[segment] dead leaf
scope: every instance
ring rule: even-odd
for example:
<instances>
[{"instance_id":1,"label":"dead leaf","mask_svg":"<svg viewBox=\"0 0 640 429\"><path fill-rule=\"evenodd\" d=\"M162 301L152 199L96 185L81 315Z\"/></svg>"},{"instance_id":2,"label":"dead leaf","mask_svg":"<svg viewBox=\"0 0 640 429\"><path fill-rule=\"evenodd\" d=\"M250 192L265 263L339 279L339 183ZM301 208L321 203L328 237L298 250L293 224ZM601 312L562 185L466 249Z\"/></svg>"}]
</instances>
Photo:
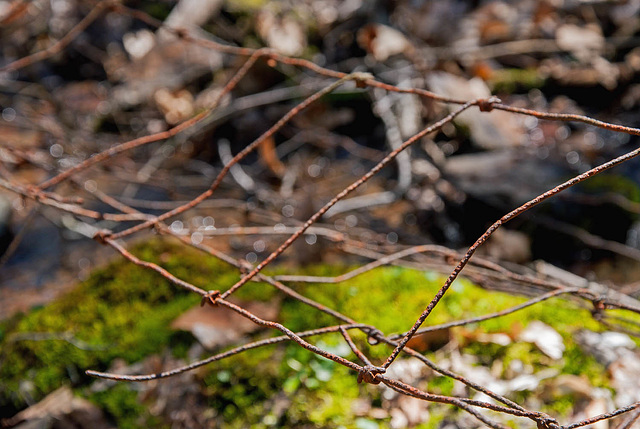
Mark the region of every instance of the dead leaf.
<instances>
[{"instance_id":1,"label":"dead leaf","mask_svg":"<svg viewBox=\"0 0 640 429\"><path fill-rule=\"evenodd\" d=\"M258 150L260 157L262 161L269 169L272 173L278 177L283 178L286 168L280 160L276 151L275 141L272 136L265 140L258 146Z\"/></svg>"},{"instance_id":2,"label":"dead leaf","mask_svg":"<svg viewBox=\"0 0 640 429\"><path fill-rule=\"evenodd\" d=\"M407 344L408 347L420 352L424 352L428 350L434 351L444 346L450 341L451 337L450 329L440 329L435 331L432 331L413 336Z\"/></svg>"},{"instance_id":3,"label":"dead leaf","mask_svg":"<svg viewBox=\"0 0 640 429\"><path fill-rule=\"evenodd\" d=\"M640 354L623 348L622 356L610 365L608 369L611 375L611 385L616 389L615 404L619 407L623 407L640 400L640 377L637 376L640 374Z\"/></svg>"},{"instance_id":4,"label":"dead leaf","mask_svg":"<svg viewBox=\"0 0 640 429\"><path fill-rule=\"evenodd\" d=\"M222 307L197 306L184 313L172 322L171 329L190 331L206 349L212 349L235 343L245 335L258 330L262 328L248 319L239 315L228 308ZM252 302L236 303L240 306L266 320L273 320L277 318L280 306L278 302Z\"/></svg>"},{"instance_id":5,"label":"dead leaf","mask_svg":"<svg viewBox=\"0 0 640 429\"><path fill-rule=\"evenodd\" d=\"M525 143L525 138L524 128L516 116L507 112L495 110L489 113L481 112L477 109L469 109L458 116L454 122L469 128L470 137L475 144L484 149L495 149L509 147L520 146ZM491 96L491 92L485 82L479 78L467 79L445 72L433 72L426 78L429 89L439 94L462 100L470 100L478 98L487 98Z\"/></svg>"},{"instance_id":6,"label":"dead leaf","mask_svg":"<svg viewBox=\"0 0 640 429\"><path fill-rule=\"evenodd\" d=\"M23 422L31 422L23 426L36 427L72 427L83 428L104 429L113 427L107 421L101 410L95 405L85 399L74 396L70 387L64 386L47 395L44 399L15 415L13 418L2 421L2 426L13 426Z\"/></svg>"},{"instance_id":7,"label":"dead leaf","mask_svg":"<svg viewBox=\"0 0 640 429\"><path fill-rule=\"evenodd\" d=\"M519 340L535 344L542 352L553 359L558 359L562 358L565 347L562 337L559 333L550 326L538 321L532 321L520 335Z\"/></svg>"},{"instance_id":8,"label":"dead leaf","mask_svg":"<svg viewBox=\"0 0 640 429\"><path fill-rule=\"evenodd\" d=\"M375 58L377 61L382 62L386 60L391 56L409 52L414 48L408 40L401 32L393 28L380 24L370 24L358 30L357 38L358 44Z\"/></svg>"},{"instance_id":9,"label":"dead leaf","mask_svg":"<svg viewBox=\"0 0 640 429\"><path fill-rule=\"evenodd\" d=\"M595 26L579 26L571 24L565 24L556 29L556 41L559 47L570 52L580 61L588 61L595 57L600 55L604 49L605 41L603 36L599 27Z\"/></svg>"},{"instance_id":10,"label":"dead leaf","mask_svg":"<svg viewBox=\"0 0 640 429\"><path fill-rule=\"evenodd\" d=\"M183 89L175 92L171 92L165 88L163 88L156 91L154 95L154 99L158 107L163 113L167 123L173 125L181 122L193 115L194 111L194 100L192 94L188 91Z\"/></svg>"},{"instance_id":11,"label":"dead leaf","mask_svg":"<svg viewBox=\"0 0 640 429\"><path fill-rule=\"evenodd\" d=\"M261 38L266 42L269 47L274 49L287 56L298 56L302 54L307 45L305 31L300 22L295 19L290 15L278 16L272 11L268 9L263 9L258 15L256 22L256 29Z\"/></svg>"}]
</instances>

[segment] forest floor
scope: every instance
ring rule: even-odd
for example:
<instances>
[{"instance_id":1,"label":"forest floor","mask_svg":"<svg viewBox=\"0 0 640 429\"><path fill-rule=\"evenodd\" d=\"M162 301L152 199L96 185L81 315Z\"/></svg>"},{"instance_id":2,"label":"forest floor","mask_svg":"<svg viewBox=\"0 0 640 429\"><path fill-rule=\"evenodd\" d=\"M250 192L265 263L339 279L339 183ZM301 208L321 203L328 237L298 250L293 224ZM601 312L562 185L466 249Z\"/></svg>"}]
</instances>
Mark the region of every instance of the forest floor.
<instances>
[{"instance_id":1,"label":"forest floor","mask_svg":"<svg viewBox=\"0 0 640 429\"><path fill-rule=\"evenodd\" d=\"M56 420L81 426L272 427L475 427L481 423L459 409L399 395L388 388L356 384L356 373L292 344L253 350L165 381L131 384L95 381L83 373L88 369L124 373L158 373L270 334L256 325L197 306L200 296L181 293L164 277L124 261L118 246L203 290L226 289L268 256L328 202L333 205L265 271L308 298L390 335L408 330L470 246L500 217L561 183L637 148L640 123L640 6L637 1L362 1L181 0L177 2L50 2L0 1L0 416L3 425L51 424ZM640 401L635 374L640 368L637 314L615 308L640 309L640 164L633 158L557 195L499 228L478 251L426 324L434 325L499 311L566 287L572 290L505 317L425 333L410 344L432 360L526 407L548 413L567 424ZM239 306L297 332L337 323L262 283L249 283L238 291ZM463 384L435 373L411 359L399 360L394 377L432 393L486 400ZM480 103L423 135L422 130L453 113L457 104L434 99L430 94L465 101L497 96L506 110ZM334 203L329 202L415 135L420 137L359 188ZM629 132L583 120L547 120L540 115L513 113L517 108L587 117L632 128ZM385 257L387 265L340 283L326 280ZM337 356L351 356L337 332L314 343ZM390 351L368 345L364 334L352 335L375 362L382 362ZM188 208L143 231L133 231L136 224L179 207ZM487 412L499 425L536 425L509 415ZM237 268L194 254L185 244L206 249ZM219 179L215 194L192 208L189 204ZM235 156L257 141L256 150L237 162ZM93 238L119 236L119 240L102 247ZM613 429L628 416L596 423ZM120 143L150 141L117 153ZM271 49L263 59L250 55L262 46ZM336 79L355 72L362 74L338 85Z\"/></svg>"}]
</instances>

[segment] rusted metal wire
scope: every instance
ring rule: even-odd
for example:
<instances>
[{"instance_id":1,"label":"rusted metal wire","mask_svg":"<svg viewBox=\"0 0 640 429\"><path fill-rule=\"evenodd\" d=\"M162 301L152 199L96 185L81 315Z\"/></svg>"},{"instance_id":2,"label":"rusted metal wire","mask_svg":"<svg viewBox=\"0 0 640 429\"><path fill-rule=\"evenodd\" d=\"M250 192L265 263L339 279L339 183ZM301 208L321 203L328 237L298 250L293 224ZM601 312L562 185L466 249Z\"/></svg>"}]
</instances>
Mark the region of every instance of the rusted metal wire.
<instances>
[{"instance_id":1,"label":"rusted metal wire","mask_svg":"<svg viewBox=\"0 0 640 429\"><path fill-rule=\"evenodd\" d=\"M624 421L620 423L621 424L615 428L617 429L628 429L632 428L634 424L640 417L640 408L636 408L632 413L630 413Z\"/></svg>"},{"instance_id":2,"label":"rusted metal wire","mask_svg":"<svg viewBox=\"0 0 640 429\"><path fill-rule=\"evenodd\" d=\"M576 293L582 290L578 288L562 288L542 295L527 301L519 305L507 309L482 316L474 317L431 326L417 330L414 335L417 335L429 332L456 327L479 322L507 315L557 296L564 294ZM395 340L406 336L406 332L405 334L389 337Z\"/></svg>"},{"instance_id":3,"label":"rusted metal wire","mask_svg":"<svg viewBox=\"0 0 640 429\"><path fill-rule=\"evenodd\" d=\"M500 227L543 201L589 178L639 155L640 147L577 176L532 199L503 216L489 227L463 255L440 246L420 245L385 254L370 249L347 233L316 225L332 206L364 184L408 147L430 133L437 131L467 109L475 108L485 113L495 109L552 121L574 121L620 133L640 135L640 129L609 123L580 115L542 112L503 104L498 98L459 100L442 96L420 88L402 88L378 81L368 73L344 73L322 67L307 60L288 57L268 49L253 49L231 46L198 37L183 29L169 28L143 12L128 8L115 1L101 1L61 39L50 47L4 66L0 71L16 71L61 52L106 10L132 17L157 28L161 27L188 42L234 56L246 57L244 63L232 76L206 109L168 130L130 140L98 153L44 181L37 186L21 183L10 177L0 178L0 186L34 202L82 217L115 222L141 221L136 225L116 232L105 228L94 235L96 240L111 247L132 263L153 271L177 286L202 297L202 302L227 308L260 326L279 331L284 335L248 343L182 367L154 374L138 375L113 374L88 370L90 376L120 381L138 382L170 377L260 347L291 341L311 352L351 369L358 375L355 381L371 384L383 384L399 393L431 402L446 404L460 408L491 428L506 427L479 412L479 408L531 420L543 429L574 429L628 413L628 418L617 427L623 429L631 428L640 415L640 402L603 414L562 426L552 417L540 412L527 410L523 406L460 375L441 367L406 345L414 335L494 319L562 295L568 295L594 304L594 315L604 323L615 318L600 317L598 312L613 308L637 309L597 288L566 285L559 281L513 272L492 261L474 256L475 252ZM435 101L460 105L445 117L429 125L389 153L365 174L339 192L303 223L276 229L269 227L240 227L215 230L203 235L282 234L290 235L278 248L255 266L202 242L195 242L188 236L174 231L163 222L191 210L212 196L232 167L237 164L302 111L349 81L354 81L359 88L377 88L392 92L418 95ZM227 162L208 188L198 196L178 205L166 204L146 205L168 211L156 216L145 214L118 198L97 190L82 190L121 213L111 213L87 209L82 198L48 190L67 180L78 182L78 175L114 157L141 146L171 138L203 121L218 107L223 97L232 91L261 58L271 65L282 64L306 69L335 81L304 99L282 117L264 133ZM420 254L439 259L439 269L459 259L442 286L410 329L403 334L387 335L375 327L361 323L292 289L283 282L339 283L386 264L409 263L406 259ZM122 240L150 227L235 267L241 275L240 280L225 290L208 291L177 277L159 265L139 258L130 252ZM525 285L538 287L538 295L514 307L484 315L421 328L423 324L454 282L467 266L465 273L494 281L500 280L516 286ZM261 272L305 233L322 235L346 252L360 253L374 260L341 276L321 277L282 275L272 277ZM290 298L331 316L343 324L294 333L282 323L261 318L226 299L249 281L265 282ZM386 371L401 353L417 358L432 370L486 395L500 404L459 397L434 394L390 377ZM308 337L339 333L362 364L357 363L308 342ZM381 366L376 366L363 350L358 349L350 331L361 331L372 345L387 345L392 351Z\"/></svg>"},{"instance_id":4,"label":"rusted metal wire","mask_svg":"<svg viewBox=\"0 0 640 429\"><path fill-rule=\"evenodd\" d=\"M209 189L198 196L186 204L163 214L153 221L145 222L113 235L114 239L122 238L153 225L155 222L164 220L184 212L195 207L200 203L210 197L220 185L223 179L232 167L242 160L289 121L307 107L345 83L353 80L358 81L362 81L367 78L368 74L364 73L354 73L344 77L310 96L292 109L278 121L269 129L239 153L228 163L227 163L211 185ZM263 54L256 51L258 56Z\"/></svg>"},{"instance_id":5,"label":"rusted metal wire","mask_svg":"<svg viewBox=\"0 0 640 429\"><path fill-rule=\"evenodd\" d=\"M224 298L230 295L249 281L265 267L281 254L313 224L333 206L339 201L353 191L366 182L396 157L399 153L424 136L439 129L446 124L450 122L458 115L467 109L484 101L485 100L475 100L464 104L439 121L426 128L406 141L396 149L388 154L385 158L363 176L339 193L327 203L311 217L305 223L300 229L293 234L275 251L253 269L250 273L243 277L234 285L220 296Z\"/></svg>"},{"instance_id":6,"label":"rusted metal wire","mask_svg":"<svg viewBox=\"0 0 640 429\"><path fill-rule=\"evenodd\" d=\"M561 184L531 200L505 215L489 227L485 233L469 248L464 256L447 279L445 283L420 316L412 328L405 336L398 346L383 365L386 369L398 355L401 350L424 322L469 261L475 252L499 227L543 201L568 188L614 166L640 155L640 148L639 148L614 159L577 176Z\"/></svg>"},{"instance_id":7,"label":"rusted metal wire","mask_svg":"<svg viewBox=\"0 0 640 429\"><path fill-rule=\"evenodd\" d=\"M572 429L588 425L595 423L599 421L610 419L623 414L631 411L636 410L640 407L640 401L639 401L625 407L622 407L609 413L606 413L582 420L582 421L567 425L562 427L564 429Z\"/></svg>"},{"instance_id":8,"label":"rusted metal wire","mask_svg":"<svg viewBox=\"0 0 640 429\"><path fill-rule=\"evenodd\" d=\"M185 366L171 370L153 374L139 375L130 375L101 372L90 370L86 371L87 375L100 378L118 381L139 382L171 377L232 356L252 349L280 343L291 340L289 336L284 335L253 342L237 347L231 349ZM352 329L359 329L366 328L366 325L350 324L352 325L340 325L306 331L297 333L298 337L303 338L330 333L346 331Z\"/></svg>"}]
</instances>

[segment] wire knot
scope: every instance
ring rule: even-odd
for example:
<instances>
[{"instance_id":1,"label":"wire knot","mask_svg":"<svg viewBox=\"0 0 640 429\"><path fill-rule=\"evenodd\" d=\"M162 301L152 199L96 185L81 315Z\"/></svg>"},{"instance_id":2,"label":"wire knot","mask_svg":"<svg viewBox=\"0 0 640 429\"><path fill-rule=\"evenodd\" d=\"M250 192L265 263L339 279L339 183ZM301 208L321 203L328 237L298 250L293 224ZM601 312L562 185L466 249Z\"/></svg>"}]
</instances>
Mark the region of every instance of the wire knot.
<instances>
[{"instance_id":1,"label":"wire knot","mask_svg":"<svg viewBox=\"0 0 640 429\"><path fill-rule=\"evenodd\" d=\"M556 419L544 414L541 414L540 417L533 419L536 421L538 429L558 429L561 427Z\"/></svg>"},{"instance_id":2,"label":"wire knot","mask_svg":"<svg viewBox=\"0 0 640 429\"><path fill-rule=\"evenodd\" d=\"M249 262L245 259L240 259L239 261L240 265L239 268L240 272L243 276L249 274L254 268L254 266Z\"/></svg>"},{"instance_id":3,"label":"wire knot","mask_svg":"<svg viewBox=\"0 0 640 429\"><path fill-rule=\"evenodd\" d=\"M44 197L44 193L38 186L34 185L27 185L26 184L25 189L29 196L35 200L35 201L39 201Z\"/></svg>"},{"instance_id":4,"label":"wire knot","mask_svg":"<svg viewBox=\"0 0 640 429\"><path fill-rule=\"evenodd\" d=\"M355 72L351 74L351 76L355 82L357 88L365 88L368 86L367 81L370 80L374 80L374 76L372 74L365 72Z\"/></svg>"},{"instance_id":5,"label":"wire knot","mask_svg":"<svg viewBox=\"0 0 640 429\"><path fill-rule=\"evenodd\" d=\"M380 367L376 367L372 365L364 365L359 371L357 380L358 384L362 383L363 381L370 384L380 384L381 380L378 380L376 376L385 372L385 369Z\"/></svg>"},{"instance_id":6,"label":"wire knot","mask_svg":"<svg viewBox=\"0 0 640 429\"><path fill-rule=\"evenodd\" d=\"M601 298L600 298L592 300L593 308L591 311L592 317L596 320L602 320L603 316L603 311L606 310L606 305Z\"/></svg>"},{"instance_id":7,"label":"wire knot","mask_svg":"<svg viewBox=\"0 0 640 429\"><path fill-rule=\"evenodd\" d=\"M185 28L180 27L178 28L174 28L174 34L180 39L185 39L189 34L188 30Z\"/></svg>"},{"instance_id":8,"label":"wire knot","mask_svg":"<svg viewBox=\"0 0 640 429\"><path fill-rule=\"evenodd\" d=\"M486 99L480 99L477 101L477 105L480 111L483 112L489 112L493 110L494 106L494 104L499 103L502 101L497 97L493 96Z\"/></svg>"},{"instance_id":9,"label":"wire knot","mask_svg":"<svg viewBox=\"0 0 640 429\"><path fill-rule=\"evenodd\" d=\"M93 235L93 239L99 243L105 245L107 244L107 240L111 237L112 233L110 230L102 229L103 230L99 230Z\"/></svg>"},{"instance_id":10,"label":"wire knot","mask_svg":"<svg viewBox=\"0 0 640 429\"><path fill-rule=\"evenodd\" d=\"M205 295L203 295L200 305L201 307L205 305L205 303L207 303L212 306L216 307L218 305L217 300L218 299L220 295L220 291L218 290L211 290Z\"/></svg>"},{"instance_id":11,"label":"wire knot","mask_svg":"<svg viewBox=\"0 0 640 429\"><path fill-rule=\"evenodd\" d=\"M384 334L378 329L373 326L368 326L362 329L362 330L366 335L367 333L367 340L370 345L375 345L379 344L380 340L380 338L384 338Z\"/></svg>"}]
</instances>

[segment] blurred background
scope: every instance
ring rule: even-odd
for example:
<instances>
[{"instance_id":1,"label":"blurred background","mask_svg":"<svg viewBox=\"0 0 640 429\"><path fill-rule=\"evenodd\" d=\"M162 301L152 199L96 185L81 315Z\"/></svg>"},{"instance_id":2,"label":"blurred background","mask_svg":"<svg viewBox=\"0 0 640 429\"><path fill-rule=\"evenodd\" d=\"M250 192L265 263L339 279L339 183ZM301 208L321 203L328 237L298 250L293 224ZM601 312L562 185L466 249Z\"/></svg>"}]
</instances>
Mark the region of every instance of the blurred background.
<instances>
[{"instance_id":1,"label":"blurred background","mask_svg":"<svg viewBox=\"0 0 640 429\"><path fill-rule=\"evenodd\" d=\"M317 0L291 1L233 0L129 1L123 4L157 20L158 27L123 9L105 7L95 12L96 2L68 0L0 0L0 235L0 315L6 333L33 306L42 308L115 259L115 252L90 239L103 228L121 232L139 222L97 219L38 204L14 191L38 184L121 142L168 130L208 108L247 57L214 51L177 36L166 27L189 29L193 37L246 48L269 47L286 56L305 58L332 70L370 72L380 81L405 88L417 87L464 101L496 94L507 105L549 112L578 114L632 127L640 128L640 2L583 0L459 1L455 0L347 1ZM638 137L573 122L548 121L501 111L483 113L472 109L414 144L364 186L335 205L310 232L278 259L281 267L352 266L412 245L433 244L464 251L500 216L570 178L638 147ZM419 96L344 85L299 114L232 169L212 199L167 222L172 232L254 264L263 260L299 225L408 138L449 113L455 106ZM105 195L148 215L159 215L202 194L229 161L303 99L335 81L306 69L261 59L205 120L170 138L116 156L50 189L61 201L101 213L119 213L105 202ZM640 165L633 159L559 195L501 228L477 254L512 268L543 261L637 298L640 293ZM59 52L24 67L12 67L12 63L61 41L85 16L93 19ZM1 406L6 418L35 401L41 392L30 400L22 392ZM343 252L344 239L360 243L360 252ZM147 241L155 232L147 231L131 240L131 245ZM453 261L429 261L448 273ZM149 252L156 256L177 252L172 248Z\"/></svg>"}]
</instances>

